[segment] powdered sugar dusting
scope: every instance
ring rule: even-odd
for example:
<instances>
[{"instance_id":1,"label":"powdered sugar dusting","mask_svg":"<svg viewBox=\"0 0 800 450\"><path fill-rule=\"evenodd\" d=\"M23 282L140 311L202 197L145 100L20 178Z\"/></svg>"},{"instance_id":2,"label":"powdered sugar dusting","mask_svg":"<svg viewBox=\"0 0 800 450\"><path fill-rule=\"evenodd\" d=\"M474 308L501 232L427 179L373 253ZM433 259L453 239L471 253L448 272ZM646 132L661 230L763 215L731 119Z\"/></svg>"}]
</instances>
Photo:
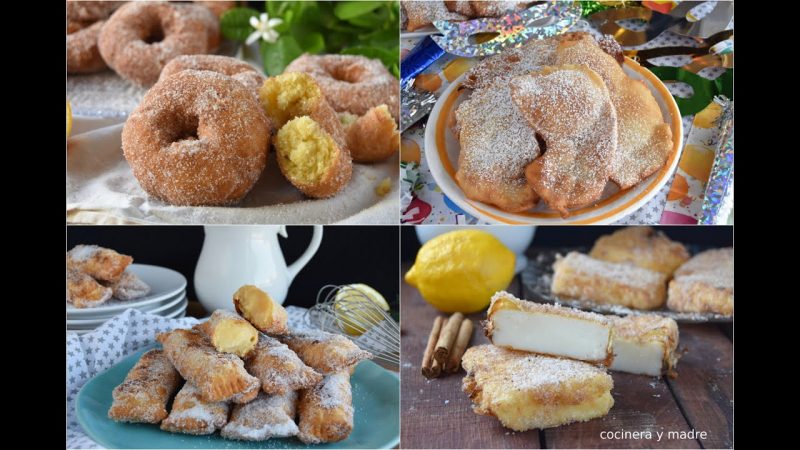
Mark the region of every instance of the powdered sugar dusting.
<instances>
[{"instance_id":1,"label":"powdered sugar dusting","mask_svg":"<svg viewBox=\"0 0 800 450\"><path fill-rule=\"evenodd\" d=\"M254 441L266 440L272 437L283 437L294 436L299 432L294 420L296 411L297 393L291 392L281 395L268 395L261 392L256 399L247 404L234 406L229 423L222 429L221 434L224 438Z\"/></svg>"},{"instance_id":2,"label":"powdered sugar dusting","mask_svg":"<svg viewBox=\"0 0 800 450\"><path fill-rule=\"evenodd\" d=\"M596 259L586 255L576 252L570 252L566 257L558 258L555 264L555 270L558 271L559 264L564 264L568 266L572 269L584 275L598 277L615 280L626 285L642 288L665 282L665 276L661 273L638 267L630 264L620 263L613 263Z\"/></svg>"},{"instance_id":3,"label":"powdered sugar dusting","mask_svg":"<svg viewBox=\"0 0 800 450\"><path fill-rule=\"evenodd\" d=\"M446 7L444 1L439 0L435 1L403 1L401 4L407 16L407 22L406 27L408 31L413 31L439 20L465 20L467 16L449 11Z\"/></svg>"}]
</instances>

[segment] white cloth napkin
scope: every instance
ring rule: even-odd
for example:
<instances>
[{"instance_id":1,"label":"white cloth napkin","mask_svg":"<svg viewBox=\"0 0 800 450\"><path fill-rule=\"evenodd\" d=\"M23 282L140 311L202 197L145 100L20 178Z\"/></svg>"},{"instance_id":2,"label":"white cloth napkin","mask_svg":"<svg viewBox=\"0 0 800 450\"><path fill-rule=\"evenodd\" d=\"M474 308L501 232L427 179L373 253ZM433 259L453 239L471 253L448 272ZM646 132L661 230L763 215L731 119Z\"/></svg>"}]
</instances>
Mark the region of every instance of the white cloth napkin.
<instances>
[{"instance_id":1,"label":"white cloth napkin","mask_svg":"<svg viewBox=\"0 0 800 450\"><path fill-rule=\"evenodd\" d=\"M269 156L267 166L260 180L241 204L231 207L182 207L169 205L148 197L139 185L122 153L121 142L122 119L104 119L75 117L73 130L82 131L68 139L67 169L67 219L71 223L116 224L170 223L193 224L237 223L282 224L328 223L399 224L399 164L397 155L380 164L354 164L352 180L345 189L331 199L307 199L280 174L273 152ZM386 178L390 179L392 190L382 197L376 193L376 188Z\"/></svg>"},{"instance_id":2,"label":"white cloth napkin","mask_svg":"<svg viewBox=\"0 0 800 450\"><path fill-rule=\"evenodd\" d=\"M170 319L132 309L128 309L105 323L92 332L83 335L67 332L67 443L67 449L88 448L92 449L103 448L86 435L77 420L75 410L75 398L84 384L100 372L104 371L132 353L155 342L155 336L159 333L178 328L188 328L200 321L194 318ZM309 327L305 314L306 308L287 306L288 323L291 330L301 330Z\"/></svg>"}]
</instances>

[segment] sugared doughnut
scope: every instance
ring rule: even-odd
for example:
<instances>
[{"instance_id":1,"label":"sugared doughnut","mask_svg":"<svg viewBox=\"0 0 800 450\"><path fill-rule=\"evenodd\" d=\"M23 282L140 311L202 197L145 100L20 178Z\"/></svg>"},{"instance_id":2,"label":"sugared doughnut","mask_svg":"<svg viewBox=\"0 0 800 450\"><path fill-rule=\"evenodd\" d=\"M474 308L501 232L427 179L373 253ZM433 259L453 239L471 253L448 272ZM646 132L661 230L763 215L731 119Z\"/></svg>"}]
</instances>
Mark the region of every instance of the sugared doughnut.
<instances>
[{"instance_id":1,"label":"sugared doughnut","mask_svg":"<svg viewBox=\"0 0 800 450\"><path fill-rule=\"evenodd\" d=\"M276 154L280 170L291 183L307 196L317 198L326 198L338 193L350 180L352 173L352 162L348 152L339 147L329 133L313 119L307 116L301 116L288 121L276 134L275 143Z\"/></svg>"},{"instance_id":2,"label":"sugared doughnut","mask_svg":"<svg viewBox=\"0 0 800 450\"><path fill-rule=\"evenodd\" d=\"M397 79L389 73L379 60L356 55L313 55L305 54L295 60L286 68L286 72L304 72L314 77L319 84L325 96L335 110L339 112L347 112L361 116L371 108L383 104L387 105L393 118L397 121L399 116L399 84Z\"/></svg>"},{"instance_id":3,"label":"sugared doughnut","mask_svg":"<svg viewBox=\"0 0 800 450\"><path fill-rule=\"evenodd\" d=\"M108 18L112 12L126 2L122 1L89 1L67 0L67 19L71 22L81 22L88 24L100 20Z\"/></svg>"},{"instance_id":4,"label":"sugared doughnut","mask_svg":"<svg viewBox=\"0 0 800 450\"><path fill-rule=\"evenodd\" d=\"M355 116L348 113L341 113L340 119L344 125L347 141L347 146L355 163L371 163L384 161L400 150L400 136L397 125L391 116L386 105L381 105L370 109L367 113L360 117Z\"/></svg>"},{"instance_id":5,"label":"sugared doughnut","mask_svg":"<svg viewBox=\"0 0 800 450\"><path fill-rule=\"evenodd\" d=\"M125 123L122 133L123 152L142 188L151 196L175 205L218 205L234 203L242 199L257 181L265 166L270 136L270 126L253 94L240 83L225 75L209 71L184 70L162 80L151 88Z\"/></svg>"},{"instance_id":6,"label":"sugared doughnut","mask_svg":"<svg viewBox=\"0 0 800 450\"><path fill-rule=\"evenodd\" d=\"M278 76L267 79L261 88L259 94L260 103L274 126L278 129L291 119L301 116L308 116L321 126L344 152L348 153L346 135L336 113L327 100L318 84L313 77L304 73L285 73Z\"/></svg>"},{"instance_id":7,"label":"sugared doughnut","mask_svg":"<svg viewBox=\"0 0 800 450\"><path fill-rule=\"evenodd\" d=\"M109 19L101 31L98 42L100 52L103 58L120 76L140 85L150 85L156 82L164 65L177 56L189 54L204 54L213 52L219 44L219 21L207 7L191 4L176 4L164 2L130 2L119 8Z\"/></svg>"},{"instance_id":8,"label":"sugared doughnut","mask_svg":"<svg viewBox=\"0 0 800 450\"><path fill-rule=\"evenodd\" d=\"M215 72L230 76L258 95L258 91L261 87L264 81L264 76L259 73L254 67L241 60L231 57L216 55L182 55L173 59L165 65L158 80L162 80L174 74L183 70L206 70Z\"/></svg>"},{"instance_id":9,"label":"sugared doughnut","mask_svg":"<svg viewBox=\"0 0 800 450\"><path fill-rule=\"evenodd\" d=\"M98 72L108 67L102 58L98 49L97 42L100 31L105 22L104 20L100 20L85 28L81 28L67 35L66 41L67 47L67 72L73 74ZM78 22L69 22L72 26L67 29L74 29L80 27L75 25Z\"/></svg>"},{"instance_id":10,"label":"sugared doughnut","mask_svg":"<svg viewBox=\"0 0 800 450\"><path fill-rule=\"evenodd\" d=\"M193 3L199 4L208 8L215 16L219 18L227 11L235 7L237 2L235 1L196 1Z\"/></svg>"}]
</instances>

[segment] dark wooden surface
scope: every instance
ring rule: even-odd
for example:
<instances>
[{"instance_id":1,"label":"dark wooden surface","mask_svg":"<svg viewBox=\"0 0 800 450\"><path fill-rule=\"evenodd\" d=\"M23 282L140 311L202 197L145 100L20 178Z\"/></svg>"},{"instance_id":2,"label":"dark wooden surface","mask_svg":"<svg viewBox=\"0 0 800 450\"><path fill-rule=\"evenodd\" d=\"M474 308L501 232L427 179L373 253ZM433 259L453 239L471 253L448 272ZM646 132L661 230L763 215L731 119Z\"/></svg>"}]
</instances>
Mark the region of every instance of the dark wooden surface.
<instances>
[{"instance_id":1,"label":"dark wooden surface","mask_svg":"<svg viewBox=\"0 0 800 450\"><path fill-rule=\"evenodd\" d=\"M427 381L420 373L421 358L433 320L438 312L425 302L415 288L403 283L401 290L401 331L402 339L401 368L401 447L406 448L719 448L732 446L733 391L732 386L732 342L716 325L680 325L680 348L687 347L689 351L678 364L678 379L670 380L613 372L615 405L604 418L545 430L533 430L520 433L504 428L495 418L473 414L469 398L460 390L464 371ZM601 432L622 431L651 432L652 439L628 440L601 439ZM485 319L485 312L469 316L476 325L471 346L488 343L478 321ZM667 432L687 432L693 429L709 433L706 439L691 439L669 438ZM523 296L518 276L508 290L515 295ZM663 433L661 440L657 440L658 432ZM403 265L404 274L410 265Z\"/></svg>"}]
</instances>

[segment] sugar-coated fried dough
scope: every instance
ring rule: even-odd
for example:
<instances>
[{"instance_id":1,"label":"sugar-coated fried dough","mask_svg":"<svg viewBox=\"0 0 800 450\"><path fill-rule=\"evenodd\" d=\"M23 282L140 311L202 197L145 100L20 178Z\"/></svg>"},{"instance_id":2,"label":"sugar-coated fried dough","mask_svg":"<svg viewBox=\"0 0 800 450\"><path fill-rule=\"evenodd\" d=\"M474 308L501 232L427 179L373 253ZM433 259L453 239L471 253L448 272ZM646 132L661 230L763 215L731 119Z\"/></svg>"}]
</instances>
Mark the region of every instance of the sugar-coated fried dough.
<instances>
[{"instance_id":1,"label":"sugar-coated fried dough","mask_svg":"<svg viewBox=\"0 0 800 450\"><path fill-rule=\"evenodd\" d=\"M118 385L112 392L113 402L108 412L108 417L116 421L150 423L160 423L167 415L166 406L173 394L178 390L182 381L180 375L167 358L164 351L155 349L144 353L128 374L122 384Z\"/></svg>"}]
</instances>

